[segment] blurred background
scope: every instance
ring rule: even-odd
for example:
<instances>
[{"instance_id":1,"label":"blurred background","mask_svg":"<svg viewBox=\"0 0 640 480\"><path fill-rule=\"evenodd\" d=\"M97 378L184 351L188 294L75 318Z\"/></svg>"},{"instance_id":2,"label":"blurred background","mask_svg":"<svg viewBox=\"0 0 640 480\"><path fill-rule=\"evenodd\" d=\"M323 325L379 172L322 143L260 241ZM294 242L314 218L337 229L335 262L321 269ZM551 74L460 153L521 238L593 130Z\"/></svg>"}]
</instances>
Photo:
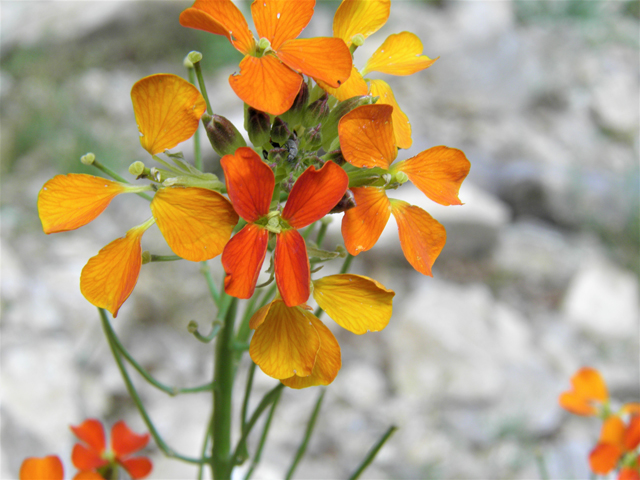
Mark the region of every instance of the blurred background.
<instances>
[{"instance_id":1,"label":"blurred background","mask_svg":"<svg viewBox=\"0 0 640 480\"><path fill-rule=\"evenodd\" d=\"M357 337L328 323L342 346L343 368L327 392L316 431L295 478L322 479L346 478L389 424L400 427L362 478L375 479L589 478L587 457L599 434L598 422L561 412L556 399L578 367L589 365L602 371L615 403L639 400L639 307L639 5L638 1L565 0L459 1L393 1L390 21L355 54L358 68L390 33L411 30L421 38L426 56L441 58L429 69L406 78L382 76L393 87L397 100L412 121L414 144L399 160L439 144L463 149L473 165L460 193L464 207L439 207L408 185L391 194L424 208L448 228L448 242L430 279L414 272L403 258L393 220L374 249L357 257L354 271L371 276L396 292L393 318L385 331ZM227 81L241 57L224 38L179 27L178 15L191 1L1 2L0 127L1 141L2 478L16 478L23 457L59 454L71 475L70 452L74 442L68 426L93 416L111 424L122 417L139 433L145 428L127 394L101 330L97 311L79 294L80 269L98 250L150 216L146 201L134 196L118 197L100 218L80 230L46 237L37 218L36 199L42 184L57 173L100 173L78 162L88 152L128 178L127 166L138 159L153 165L141 147L128 92L142 76L164 72L186 75L181 62L190 50L200 50L213 109L242 126L242 110ZM186 261L144 265L137 287L113 323L129 351L162 382L183 387L206 383L212 376L212 346L197 342L187 331L188 321L197 320L206 332L214 313L199 266ZM199 455L211 401L206 393L171 398L141 382L133 375L159 431L180 454ZM299 443L319 389L285 390L256 479L282 479ZM166 459L151 445L155 479L195 478L194 467ZM306 36L328 35L338 1L320 1ZM144 236L143 248L158 254L171 253L155 228ZM276 381L257 372L252 407ZM203 148L207 168L214 171L218 162L204 137ZM334 219L329 240L339 244L339 218ZM247 365L245 358L237 384L240 402ZM217 258L210 262L218 281L223 276ZM192 144L181 149L192 159Z\"/></svg>"}]
</instances>

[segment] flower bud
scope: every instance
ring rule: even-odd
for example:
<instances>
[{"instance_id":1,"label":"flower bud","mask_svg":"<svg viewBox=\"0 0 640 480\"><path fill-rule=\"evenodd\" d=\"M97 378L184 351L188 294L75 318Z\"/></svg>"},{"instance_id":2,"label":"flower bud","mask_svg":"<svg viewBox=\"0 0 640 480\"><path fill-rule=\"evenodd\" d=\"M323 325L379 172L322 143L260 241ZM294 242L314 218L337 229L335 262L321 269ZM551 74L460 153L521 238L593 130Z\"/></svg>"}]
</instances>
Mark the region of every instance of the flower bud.
<instances>
[{"instance_id":1,"label":"flower bud","mask_svg":"<svg viewBox=\"0 0 640 480\"><path fill-rule=\"evenodd\" d=\"M211 116L205 114L202 118L205 125L207 135L214 150L221 156L234 153L238 148L246 146L246 142L240 133L236 128L229 120L222 116L215 114Z\"/></svg>"},{"instance_id":2,"label":"flower bud","mask_svg":"<svg viewBox=\"0 0 640 480\"><path fill-rule=\"evenodd\" d=\"M292 105L288 111L281 115L281 117L285 122L294 127L298 125L302 122L303 116L307 106L309 98L309 91L306 83L302 81L301 87Z\"/></svg>"},{"instance_id":3,"label":"flower bud","mask_svg":"<svg viewBox=\"0 0 640 480\"><path fill-rule=\"evenodd\" d=\"M271 130L271 141L281 146L285 144L292 134L287 125L280 117L276 117L273 123Z\"/></svg>"},{"instance_id":4,"label":"flower bud","mask_svg":"<svg viewBox=\"0 0 640 480\"><path fill-rule=\"evenodd\" d=\"M328 104L328 95L325 93L324 95L309 105L304 112L303 116L302 123L305 128L321 124L327 119L330 111Z\"/></svg>"},{"instance_id":5,"label":"flower bud","mask_svg":"<svg viewBox=\"0 0 640 480\"><path fill-rule=\"evenodd\" d=\"M199 327L198 323L194 320L190 320L187 326L187 329L189 333L193 334L197 332Z\"/></svg>"},{"instance_id":6,"label":"flower bud","mask_svg":"<svg viewBox=\"0 0 640 480\"><path fill-rule=\"evenodd\" d=\"M192 51L187 55L186 60L190 61L193 64L197 63L201 61L203 57L202 53L201 53L197 51Z\"/></svg>"},{"instance_id":7,"label":"flower bud","mask_svg":"<svg viewBox=\"0 0 640 480\"><path fill-rule=\"evenodd\" d=\"M326 161L332 161L338 165L340 166L345 165L346 161L340 149L339 149L328 152L325 156L324 154L323 159Z\"/></svg>"},{"instance_id":8,"label":"flower bud","mask_svg":"<svg viewBox=\"0 0 640 480\"><path fill-rule=\"evenodd\" d=\"M151 262L151 255L149 251L143 251L141 255L141 260L142 264L146 264Z\"/></svg>"},{"instance_id":9,"label":"flower bud","mask_svg":"<svg viewBox=\"0 0 640 480\"><path fill-rule=\"evenodd\" d=\"M325 151L329 151L329 148L333 142L338 136L338 125L341 118L354 109L360 106L373 104L377 98L367 95L363 96L356 96L343 101L337 104L331 111L326 121L322 126L322 146Z\"/></svg>"},{"instance_id":10,"label":"flower bud","mask_svg":"<svg viewBox=\"0 0 640 480\"><path fill-rule=\"evenodd\" d=\"M329 213L331 214L344 212L356 206L356 203L354 195L352 191L348 189L345 193L340 201L331 209Z\"/></svg>"},{"instance_id":11,"label":"flower bud","mask_svg":"<svg viewBox=\"0 0 640 480\"><path fill-rule=\"evenodd\" d=\"M93 164L95 160L95 156L93 153L89 152L80 158L81 163L85 165L91 165Z\"/></svg>"},{"instance_id":12,"label":"flower bud","mask_svg":"<svg viewBox=\"0 0 640 480\"><path fill-rule=\"evenodd\" d=\"M317 125L316 127L308 129L305 131L301 142L304 150L309 151L316 151L320 148L322 144L321 125Z\"/></svg>"},{"instance_id":13,"label":"flower bud","mask_svg":"<svg viewBox=\"0 0 640 480\"><path fill-rule=\"evenodd\" d=\"M139 161L136 161L131 164L128 169L129 173L139 178L142 176L149 174L150 171L146 167L143 162Z\"/></svg>"},{"instance_id":14,"label":"flower bud","mask_svg":"<svg viewBox=\"0 0 640 480\"><path fill-rule=\"evenodd\" d=\"M267 144L270 138L270 130L271 128L269 115L252 107L248 107L245 113L245 126L252 144L257 147L261 147Z\"/></svg>"}]
</instances>

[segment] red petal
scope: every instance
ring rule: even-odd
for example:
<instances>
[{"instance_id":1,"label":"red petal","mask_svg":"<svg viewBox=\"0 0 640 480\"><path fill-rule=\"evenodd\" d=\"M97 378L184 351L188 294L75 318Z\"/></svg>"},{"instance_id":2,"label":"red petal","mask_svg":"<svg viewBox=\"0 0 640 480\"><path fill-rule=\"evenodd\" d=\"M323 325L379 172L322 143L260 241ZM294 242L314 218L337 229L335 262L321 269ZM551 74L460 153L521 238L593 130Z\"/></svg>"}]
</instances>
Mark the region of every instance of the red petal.
<instances>
[{"instance_id":1,"label":"red petal","mask_svg":"<svg viewBox=\"0 0 640 480\"><path fill-rule=\"evenodd\" d=\"M638 467L634 468L630 467L624 467L620 469L620 471L617 480L640 480L640 471Z\"/></svg>"},{"instance_id":2,"label":"red petal","mask_svg":"<svg viewBox=\"0 0 640 480\"><path fill-rule=\"evenodd\" d=\"M640 443L640 414L632 416L629 424L625 432L624 437L624 446L626 451L631 451L637 448Z\"/></svg>"},{"instance_id":3,"label":"red petal","mask_svg":"<svg viewBox=\"0 0 640 480\"><path fill-rule=\"evenodd\" d=\"M221 261L227 275L225 279L225 289L226 293L238 298L249 298L253 295L262 264L266 255L269 232L260 226L249 224L234 236L227 244L222 254Z\"/></svg>"},{"instance_id":4,"label":"red petal","mask_svg":"<svg viewBox=\"0 0 640 480\"><path fill-rule=\"evenodd\" d=\"M375 187L361 187L352 189L357 207L346 211L342 221L342 233L347 251L352 255L356 255L373 247L382 233L388 221L391 211L390 202L383 188Z\"/></svg>"},{"instance_id":5,"label":"red petal","mask_svg":"<svg viewBox=\"0 0 640 480\"><path fill-rule=\"evenodd\" d=\"M76 474L73 478L73 480L103 480L103 477L98 473L94 471L84 470L86 471L81 471Z\"/></svg>"},{"instance_id":6,"label":"red petal","mask_svg":"<svg viewBox=\"0 0 640 480\"><path fill-rule=\"evenodd\" d=\"M150 437L149 433L140 435L130 430L124 421L119 421L113 425L111 432L111 447L116 456L123 457L131 454L145 447L148 443Z\"/></svg>"},{"instance_id":7,"label":"red petal","mask_svg":"<svg viewBox=\"0 0 640 480\"><path fill-rule=\"evenodd\" d=\"M259 1L254 1L251 6L252 16L259 36L269 40L273 49L277 50L283 42L296 38L308 24L313 15L315 4L315 0L297 0L293 2L289 0L261 0Z\"/></svg>"},{"instance_id":8,"label":"red petal","mask_svg":"<svg viewBox=\"0 0 640 480\"><path fill-rule=\"evenodd\" d=\"M275 276L278 289L286 305L290 307L296 306L306 302L310 294L310 269L305 242L300 233L296 230L285 230L277 235L275 254Z\"/></svg>"},{"instance_id":9,"label":"red petal","mask_svg":"<svg viewBox=\"0 0 640 480\"><path fill-rule=\"evenodd\" d=\"M312 166L308 167L297 180L292 189L282 214L282 218L286 220L293 228L298 229L303 228L322 218L340 201L347 189L349 180L348 176L342 168L333 162L329 161L318 171Z\"/></svg>"},{"instance_id":10,"label":"red petal","mask_svg":"<svg viewBox=\"0 0 640 480\"><path fill-rule=\"evenodd\" d=\"M80 470L93 470L99 468L108 464L108 461L104 460L96 450L88 448L80 444L75 444L71 455L72 462L75 467Z\"/></svg>"},{"instance_id":11,"label":"red petal","mask_svg":"<svg viewBox=\"0 0 640 480\"><path fill-rule=\"evenodd\" d=\"M125 468L125 469L134 480L140 479L146 477L151 473L152 469L152 462L148 458L144 457L137 457L118 462Z\"/></svg>"},{"instance_id":12,"label":"red petal","mask_svg":"<svg viewBox=\"0 0 640 480\"><path fill-rule=\"evenodd\" d=\"M248 147L242 147L237 149L234 155L226 155L220 160L224 171L228 194L235 210L244 220L251 223L268 214L275 184L275 178L273 172L260 158L255 151Z\"/></svg>"},{"instance_id":13,"label":"red petal","mask_svg":"<svg viewBox=\"0 0 640 480\"><path fill-rule=\"evenodd\" d=\"M46 457L38 458L34 457L26 458L23 462L20 469L19 476L19 480L64 480L64 475L63 466L59 457L51 455Z\"/></svg>"},{"instance_id":14,"label":"red petal","mask_svg":"<svg viewBox=\"0 0 640 480\"><path fill-rule=\"evenodd\" d=\"M589 456L589 461L592 471L597 474L604 475L608 473L616 467L619 459L622 454L620 448L612 444L604 444L600 443L591 452Z\"/></svg>"},{"instance_id":15,"label":"red petal","mask_svg":"<svg viewBox=\"0 0 640 480\"><path fill-rule=\"evenodd\" d=\"M95 419L88 419L78 426L70 426L70 428L76 437L94 450L100 455L106 448L105 432L101 422Z\"/></svg>"}]
</instances>

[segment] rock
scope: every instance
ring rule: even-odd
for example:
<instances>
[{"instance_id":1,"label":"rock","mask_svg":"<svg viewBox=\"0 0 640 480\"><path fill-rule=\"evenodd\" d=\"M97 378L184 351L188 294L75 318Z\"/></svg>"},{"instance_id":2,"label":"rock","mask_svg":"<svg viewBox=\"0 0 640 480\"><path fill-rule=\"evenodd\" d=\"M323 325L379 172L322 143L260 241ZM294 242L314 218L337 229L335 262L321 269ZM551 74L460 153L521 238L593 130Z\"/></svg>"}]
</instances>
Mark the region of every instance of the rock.
<instances>
[{"instance_id":1,"label":"rock","mask_svg":"<svg viewBox=\"0 0 640 480\"><path fill-rule=\"evenodd\" d=\"M638 102L640 101L638 91L638 80L636 75L631 75L627 69L621 68L604 75L593 91L593 98L592 109L596 122L604 129L610 131L615 135L626 137L637 135L639 124Z\"/></svg>"}]
</instances>

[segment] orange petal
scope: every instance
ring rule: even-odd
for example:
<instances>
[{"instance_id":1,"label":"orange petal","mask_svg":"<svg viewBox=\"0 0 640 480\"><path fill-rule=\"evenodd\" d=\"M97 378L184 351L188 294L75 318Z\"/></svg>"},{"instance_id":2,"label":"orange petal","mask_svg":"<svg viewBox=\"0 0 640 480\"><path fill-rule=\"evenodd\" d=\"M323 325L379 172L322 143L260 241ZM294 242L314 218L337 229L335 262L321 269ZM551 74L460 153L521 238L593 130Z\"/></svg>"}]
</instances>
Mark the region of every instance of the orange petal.
<instances>
[{"instance_id":1,"label":"orange petal","mask_svg":"<svg viewBox=\"0 0 640 480\"><path fill-rule=\"evenodd\" d=\"M144 457L137 457L124 460L122 460L119 462L129 474L131 478L135 480L143 478L147 476L151 473L152 469L152 462L148 458Z\"/></svg>"},{"instance_id":2,"label":"orange petal","mask_svg":"<svg viewBox=\"0 0 640 480\"><path fill-rule=\"evenodd\" d=\"M87 224L93 220L103 212L115 196L126 191L126 187L119 183L99 177L82 174L68 174L66 175L58 175L46 182L38 196L38 210L44 232L48 234L72 230Z\"/></svg>"},{"instance_id":3,"label":"orange petal","mask_svg":"<svg viewBox=\"0 0 640 480\"><path fill-rule=\"evenodd\" d=\"M600 402L604 402L609 399L606 385L599 372L591 367L582 367L571 379L571 383L574 390L577 394L587 399Z\"/></svg>"},{"instance_id":4,"label":"orange petal","mask_svg":"<svg viewBox=\"0 0 640 480\"><path fill-rule=\"evenodd\" d=\"M341 351L338 343L331 331L318 319L309 313L305 316L312 324L319 336L320 344L311 375L304 377L295 375L289 378L280 380L283 384L291 388L298 389L321 385L328 385L335 379L341 367Z\"/></svg>"},{"instance_id":5,"label":"orange petal","mask_svg":"<svg viewBox=\"0 0 640 480\"><path fill-rule=\"evenodd\" d=\"M239 98L254 108L275 115L279 115L289 110L300 88L303 78L297 73L281 63L275 56L268 55L258 58L247 55L240 63L240 73L231 75L229 79L230 85Z\"/></svg>"},{"instance_id":6,"label":"orange petal","mask_svg":"<svg viewBox=\"0 0 640 480\"><path fill-rule=\"evenodd\" d=\"M624 447L626 451L631 451L636 449L640 443L640 415L635 415L631 417L630 422L625 431L623 441Z\"/></svg>"},{"instance_id":7,"label":"orange petal","mask_svg":"<svg viewBox=\"0 0 640 480\"><path fill-rule=\"evenodd\" d=\"M119 309L130 295L136 285L141 266L141 238L144 232L152 223L148 222L128 231L125 237L118 238L100 250L97 256L92 257L82 270L80 284L81 292L89 302L98 307L107 309L116 318Z\"/></svg>"},{"instance_id":8,"label":"orange petal","mask_svg":"<svg viewBox=\"0 0 640 480\"><path fill-rule=\"evenodd\" d=\"M295 39L308 24L314 12L315 0L296 0L294 3L289 0L257 0L252 3L251 8L252 15L259 37L268 39L273 49L278 50L282 43L288 40Z\"/></svg>"},{"instance_id":9,"label":"orange petal","mask_svg":"<svg viewBox=\"0 0 640 480\"><path fill-rule=\"evenodd\" d=\"M372 96L378 96L377 105L391 105L393 108L392 116L393 128L396 146L399 148L406 149L410 148L412 144L411 131L411 126L408 118L399 107L396 101L391 87L385 82L381 80L370 80L369 85L369 91Z\"/></svg>"},{"instance_id":10,"label":"orange petal","mask_svg":"<svg viewBox=\"0 0 640 480\"><path fill-rule=\"evenodd\" d=\"M368 95L368 87L362 76L355 67L352 67L352 71L347 81L337 88L332 87L326 83L318 79L315 80L321 88L341 101L357 96Z\"/></svg>"},{"instance_id":11,"label":"orange petal","mask_svg":"<svg viewBox=\"0 0 640 480\"><path fill-rule=\"evenodd\" d=\"M63 468L63 464L58 456L50 455L42 458L32 457L26 458L22 463L19 474L19 480L63 480L64 476Z\"/></svg>"},{"instance_id":12,"label":"orange petal","mask_svg":"<svg viewBox=\"0 0 640 480\"><path fill-rule=\"evenodd\" d=\"M138 81L133 87L131 93L135 116L140 134L140 141L143 148L153 155L172 148L193 136L198 127L200 118L207 108L203 97L197 89L187 81L175 75L167 74L159 74L146 77Z\"/></svg>"},{"instance_id":13,"label":"orange petal","mask_svg":"<svg viewBox=\"0 0 640 480\"><path fill-rule=\"evenodd\" d=\"M291 40L284 43L277 51L278 58L291 69L324 82L330 86L336 88L345 83L351 74L352 70L352 56L344 42L340 38L324 37L315 37L317 38Z\"/></svg>"},{"instance_id":14,"label":"orange petal","mask_svg":"<svg viewBox=\"0 0 640 480\"><path fill-rule=\"evenodd\" d=\"M237 149L234 155L226 155L220 160L224 171L228 194L235 210L242 218L251 223L268 214L275 184L275 177L269 166L264 163L254 150L248 147L242 147Z\"/></svg>"},{"instance_id":15,"label":"orange petal","mask_svg":"<svg viewBox=\"0 0 640 480\"><path fill-rule=\"evenodd\" d=\"M408 32L400 32L402 33L390 35L369 59L361 73L365 76L370 72L375 71L400 76L410 75L427 68L433 64L437 59L432 59L422 54L423 50L423 46L420 40L415 34Z\"/></svg>"},{"instance_id":16,"label":"orange petal","mask_svg":"<svg viewBox=\"0 0 640 480\"><path fill-rule=\"evenodd\" d=\"M373 104L358 107L342 117L338 127L341 149L344 157L348 162L357 167L364 167L368 168L377 167L388 169L390 165L397 156L397 149L395 145L394 134L392 122L392 107L388 105L382 105Z\"/></svg>"},{"instance_id":17,"label":"orange petal","mask_svg":"<svg viewBox=\"0 0 640 480\"><path fill-rule=\"evenodd\" d=\"M393 167L393 171L403 171L415 185L430 199L442 205L461 205L458 195L459 189L470 170L470 163L462 151L444 146L437 146L424 151L416 156L404 161L400 162Z\"/></svg>"},{"instance_id":18,"label":"orange petal","mask_svg":"<svg viewBox=\"0 0 640 480\"><path fill-rule=\"evenodd\" d=\"M144 448L148 443L150 437L148 433L140 435L130 430L124 421L119 421L113 425L111 432L111 447L113 451L117 456L122 457L127 456Z\"/></svg>"},{"instance_id":19,"label":"orange petal","mask_svg":"<svg viewBox=\"0 0 640 480\"><path fill-rule=\"evenodd\" d=\"M99 468L108 464L109 462L101 457L101 455L95 450L80 444L75 444L73 448L71 457L72 463L78 470L93 470Z\"/></svg>"},{"instance_id":20,"label":"orange petal","mask_svg":"<svg viewBox=\"0 0 640 480\"><path fill-rule=\"evenodd\" d=\"M640 415L640 403L635 403L631 402L633 403L628 403L622 406L621 411L621 413L624 413L634 415Z\"/></svg>"},{"instance_id":21,"label":"orange petal","mask_svg":"<svg viewBox=\"0 0 640 480\"><path fill-rule=\"evenodd\" d=\"M364 276L349 274L339 274L322 278L313 282L314 286L313 297L321 308L337 323L342 327L356 334L363 334L369 331L379 331L385 328L388 323L392 313L392 300L395 294L376 281Z\"/></svg>"},{"instance_id":22,"label":"orange petal","mask_svg":"<svg viewBox=\"0 0 640 480\"><path fill-rule=\"evenodd\" d=\"M103 480L103 477L98 473L94 471L79 471L73 478L73 480Z\"/></svg>"},{"instance_id":23,"label":"orange petal","mask_svg":"<svg viewBox=\"0 0 640 480\"><path fill-rule=\"evenodd\" d=\"M589 456L589 462L592 471L597 474L604 475L608 473L616 467L619 459L622 454L620 448L612 444L600 443L592 450Z\"/></svg>"},{"instance_id":24,"label":"orange petal","mask_svg":"<svg viewBox=\"0 0 640 480\"><path fill-rule=\"evenodd\" d=\"M637 466L636 468L630 467L624 467L619 470L618 480L640 480L640 471Z\"/></svg>"},{"instance_id":25,"label":"orange petal","mask_svg":"<svg viewBox=\"0 0 640 480\"><path fill-rule=\"evenodd\" d=\"M254 224L249 224L237 233L227 244L222 254L221 261L227 275L225 279L225 289L226 293L238 298L249 298L253 295L262 264L266 255L269 233L266 229Z\"/></svg>"},{"instance_id":26,"label":"orange petal","mask_svg":"<svg viewBox=\"0 0 640 480\"><path fill-rule=\"evenodd\" d=\"M353 35L360 34L366 38L377 31L385 24L388 19L390 11L390 0L343 0L335 14L333 22L333 36L344 40L347 45L351 46Z\"/></svg>"},{"instance_id":27,"label":"orange petal","mask_svg":"<svg viewBox=\"0 0 640 480\"><path fill-rule=\"evenodd\" d=\"M191 261L201 261L213 258L220 254L231 236L233 229L238 221L238 216L229 201L217 192L201 188L168 187L158 190L151 203L151 210L161 232L174 253L181 257Z\"/></svg>"},{"instance_id":28,"label":"orange petal","mask_svg":"<svg viewBox=\"0 0 640 480\"><path fill-rule=\"evenodd\" d=\"M311 375L320 344L319 336L310 319L313 315L300 307L288 308L282 300L274 300L264 322L256 330L251 342L249 351L252 359L267 375L277 379L284 379L293 375L306 376Z\"/></svg>"},{"instance_id":29,"label":"orange petal","mask_svg":"<svg viewBox=\"0 0 640 480\"><path fill-rule=\"evenodd\" d=\"M254 313L250 320L249 324L250 328L255 330L257 328L263 323L266 318L271 307L272 303L269 303Z\"/></svg>"},{"instance_id":30,"label":"orange petal","mask_svg":"<svg viewBox=\"0 0 640 480\"><path fill-rule=\"evenodd\" d=\"M590 401L572 391L562 392L559 398L559 403L561 407L570 412L577 415L588 416L596 415L597 411L596 409L590 402Z\"/></svg>"},{"instance_id":31,"label":"orange petal","mask_svg":"<svg viewBox=\"0 0 640 480\"><path fill-rule=\"evenodd\" d=\"M419 272L425 275L432 276L431 268L446 242L446 232L444 227L426 212L420 208L398 200L390 200L393 214L397 221L401 246L406 259Z\"/></svg>"},{"instance_id":32,"label":"orange petal","mask_svg":"<svg viewBox=\"0 0 640 480\"><path fill-rule=\"evenodd\" d=\"M298 231L292 229L283 231L277 235L276 246L274 254L275 272L275 276L278 289L283 299L287 306L291 307L299 305L307 301L310 294L310 267L306 247L304 240Z\"/></svg>"},{"instance_id":33,"label":"orange petal","mask_svg":"<svg viewBox=\"0 0 640 480\"><path fill-rule=\"evenodd\" d=\"M605 420L602 425L599 443L604 443L613 444L622 448L625 434L625 425L621 418L615 415L611 415Z\"/></svg>"},{"instance_id":34,"label":"orange petal","mask_svg":"<svg viewBox=\"0 0 640 480\"><path fill-rule=\"evenodd\" d=\"M382 233L388 221L391 211L390 202L383 188L375 187L361 187L352 189L357 207L346 211L342 221L342 233L347 251L352 255L356 255L373 247Z\"/></svg>"},{"instance_id":35,"label":"orange petal","mask_svg":"<svg viewBox=\"0 0 640 480\"><path fill-rule=\"evenodd\" d=\"M245 54L252 52L255 48L255 41L253 36L242 13L234 4L231 0L218 0L214 1L206 0L196 0L192 7L187 9L180 14L180 24L185 27L197 29L224 36L240 51Z\"/></svg>"},{"instance_id":36,"label":"orange petal","mask_svg":"<svg viewBox=\"0 0 640 480\"><path fill-rule=\"evenodd\" d=\"M106 447L105 432L102 423L95 419L88 419L78 426L70 426L70 428L76 437L100 454L104 451Z\"/></svg>"},{"instance_id":37,"label":"orange petal","mask_svg":"<svg viewBox=\"0 0 640 480\"><path fill-rule=\"evenodd\" d=\"M347 189L349 180L345 171L332 161L327 161L320 170L316 170L314 166L310 166L302 173L293 186L282 214L282 218L286 220L293 228L299 229L307 226L323 217L340 201Z\"/></svg>"}]
</instances>

